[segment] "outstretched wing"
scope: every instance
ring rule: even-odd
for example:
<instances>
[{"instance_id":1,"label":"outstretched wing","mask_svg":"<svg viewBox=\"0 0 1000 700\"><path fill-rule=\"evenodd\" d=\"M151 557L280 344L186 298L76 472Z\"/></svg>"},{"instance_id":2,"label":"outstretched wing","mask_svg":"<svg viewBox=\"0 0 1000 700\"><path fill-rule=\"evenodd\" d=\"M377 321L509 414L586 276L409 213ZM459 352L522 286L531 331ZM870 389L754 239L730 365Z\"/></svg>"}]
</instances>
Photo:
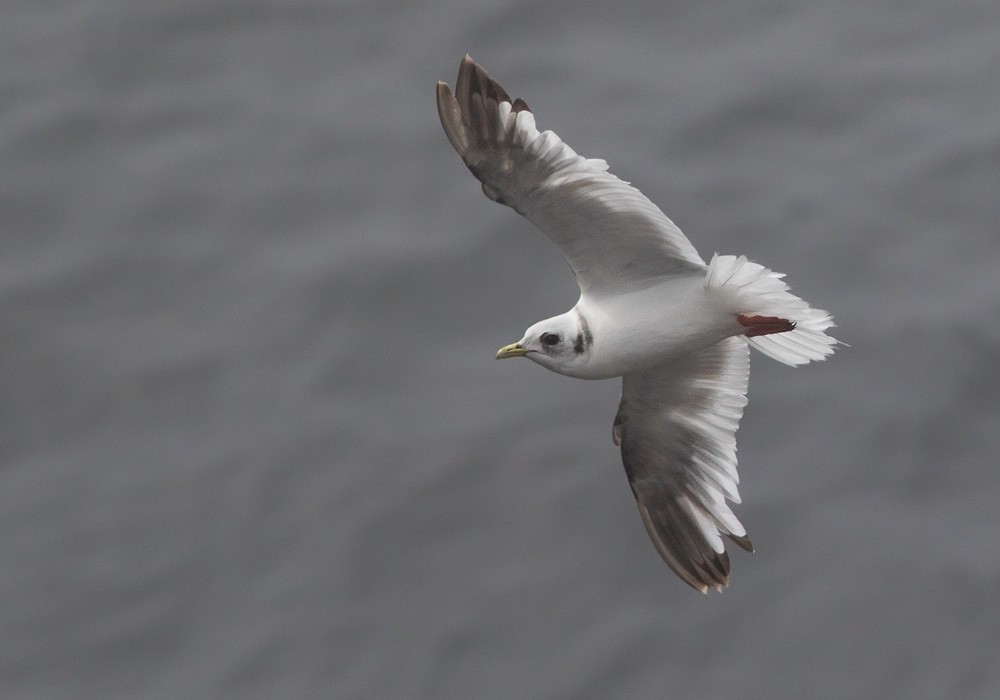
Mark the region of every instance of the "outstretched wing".
<instances>
[{"instance_id":1,"label":"outstretched wing","mask_svg":"<svg viewBox=\"0 0 1000 700\"><path fill-rule=\"evenodd\" d=\"M508 205L534 223L553 240L567 258L583 292L622 291L640 285L643 280L694 269L705 270L705 263L678 227L638 190L608 172L606 161L580 157L551 131L538 132L533 115L524 100L512 98L467 55L461 64L454 96L446 83L437 83L438 113L447 136L473 174L482 182L483 191L490 199Z\"/></svg>"},{"instance_id":2,"label":"outstretched wing","mask_svg":"<svg viewBox=\"0 0 1000 700\"><path fill-rule=\"evenodd\" d=\"M624 375L621 404L613 428L614 441L621 446L622 458L643 521L654 544L666 563L688 584L705 593L710 586L719 589L727 584L730 564L721 535L726 535L746 551L754 551L745 531L725 501L739 502L735 434L744 409L749 371L749 350L745 339L732 338L650 371Z\"/></svg>"}]
</instances>

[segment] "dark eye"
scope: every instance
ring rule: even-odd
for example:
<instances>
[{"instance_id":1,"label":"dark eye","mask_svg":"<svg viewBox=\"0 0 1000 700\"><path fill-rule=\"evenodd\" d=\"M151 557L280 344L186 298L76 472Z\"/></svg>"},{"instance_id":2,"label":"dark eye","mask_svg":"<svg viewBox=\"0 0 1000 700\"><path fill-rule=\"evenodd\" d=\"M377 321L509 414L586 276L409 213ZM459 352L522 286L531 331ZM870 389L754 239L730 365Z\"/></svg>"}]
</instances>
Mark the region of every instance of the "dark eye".
<instances>
[{"instance_id":1,"label":"dark eye","mask_svg":"<svg viewBox=\"0 0 1000 700\"><path fill-rule=\"evenodd\" d=\"M550 347L558 345L561 339L559 335L554 333L543 333L540 338L540 342L541 342L543 346Z\"/></svg>"}]
</instances>

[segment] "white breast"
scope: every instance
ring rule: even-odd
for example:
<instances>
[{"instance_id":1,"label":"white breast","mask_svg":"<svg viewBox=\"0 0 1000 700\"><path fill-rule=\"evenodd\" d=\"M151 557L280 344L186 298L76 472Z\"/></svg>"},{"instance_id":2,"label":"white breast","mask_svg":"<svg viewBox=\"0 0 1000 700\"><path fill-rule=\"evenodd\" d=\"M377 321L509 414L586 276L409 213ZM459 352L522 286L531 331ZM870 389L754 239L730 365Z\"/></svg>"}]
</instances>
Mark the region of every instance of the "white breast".
<instances>
[{"instance_id":1,"label":"white breast","mask_svg":"<svg viewBox=\"0 0 1000 700\"><path fill-rule=\"evenodd\" d=\"M705 289L703 275L670 276L657 284L630 293L597 299L582 296L576 307L587 320L593 335L593 344L588 350L586 362L574 368L573 375L582 378L608 378L655 367L674 357L707 347L738 333L739 329L728 309Z\"/></svg>"}]
</instances>

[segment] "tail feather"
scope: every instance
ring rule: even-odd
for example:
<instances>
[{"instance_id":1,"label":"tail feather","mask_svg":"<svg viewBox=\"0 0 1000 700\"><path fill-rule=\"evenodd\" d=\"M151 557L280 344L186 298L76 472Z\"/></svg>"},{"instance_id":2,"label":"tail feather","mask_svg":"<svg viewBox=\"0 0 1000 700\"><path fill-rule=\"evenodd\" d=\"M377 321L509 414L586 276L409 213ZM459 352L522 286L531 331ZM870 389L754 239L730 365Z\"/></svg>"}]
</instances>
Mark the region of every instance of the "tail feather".
<instances>
[{"instance_id":1,"label":"tail feather","mask_svg":"<svg viewBox=\"0 0 1000 700\"><path fill-rule=\"evenodd\" d=\"M810 307L807 302L792 294L781 273L776 273L742 256L714 255L705 278L705 287L731 293L735 313L780 317L794 322L797 326L791 331L745 338L749 344L764 354L782 363L794 366L824 359L832 353L839 342L824 332L835 324L828 312Z\"/></svg>"}]
</instances>

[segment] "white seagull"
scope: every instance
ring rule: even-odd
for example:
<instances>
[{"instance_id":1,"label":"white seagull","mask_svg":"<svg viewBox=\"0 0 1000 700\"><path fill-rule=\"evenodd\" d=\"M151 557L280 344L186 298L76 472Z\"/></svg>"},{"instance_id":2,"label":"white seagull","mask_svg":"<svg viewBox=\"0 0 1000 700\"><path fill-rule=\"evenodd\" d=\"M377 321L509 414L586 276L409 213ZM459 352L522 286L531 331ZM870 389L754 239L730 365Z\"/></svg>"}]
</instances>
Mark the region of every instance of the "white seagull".
<instances>
[{"instance_id":1,"label":"white seagull","mask_svg":"<svg viewBox=\"0 0 1000 700\"><path fill-rule=\"evenodd\" d=\"M551 131L539 132L526 102L514 99L467 55L461 63L454 95L443 81L437 84L437 108L445 133L490 200L509 206L540 228L566 256L580 288L580 299L570 311L532 325L518 342L500 348L496 358L526 357L556 373L587 379L622 377L622 396L612 429L643 522L659 554L681 579L702 593L728 585L730 566L722 535L748 551L754 551L745 529L725 501L739 502L735 435L745 405L749 370L749 344L778 361L792 366L827 358L838 342L824 332L833 325L831 316L790 293L781 275L743 257L716 254L707 265L678 227L638 190L608 172L606 161L581 157Z\"/></svg>"}]
</instances>

